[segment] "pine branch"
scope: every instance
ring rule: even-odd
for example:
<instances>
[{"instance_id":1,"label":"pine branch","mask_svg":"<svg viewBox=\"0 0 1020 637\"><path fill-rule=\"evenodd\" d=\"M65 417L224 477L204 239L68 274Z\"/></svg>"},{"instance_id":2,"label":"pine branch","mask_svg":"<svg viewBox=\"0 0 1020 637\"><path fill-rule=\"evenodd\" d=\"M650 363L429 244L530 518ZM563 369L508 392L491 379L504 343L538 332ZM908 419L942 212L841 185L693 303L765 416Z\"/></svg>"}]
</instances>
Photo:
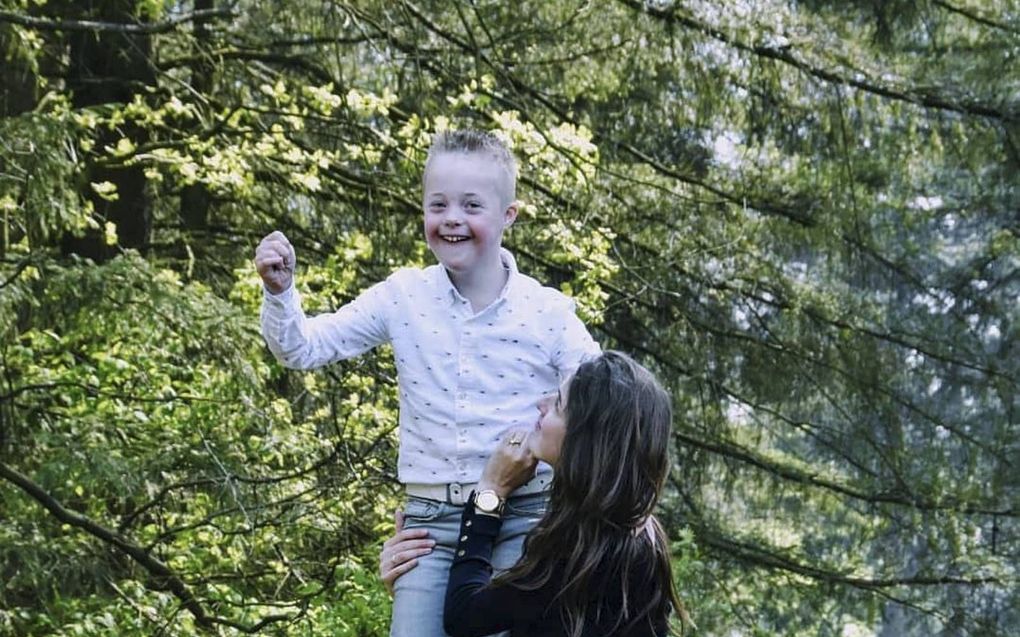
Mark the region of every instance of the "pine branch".
<instances>
[{"instance_id":1,"label":"pine branch","mask_svg":"<svg viewBox=\"0 0 1020 637\"><path fill-rule=\"evenodd\" d=\"M951 585L968 586L981 586L989 584L1003 584L1002 580L992 577L979 577L971 578L952 576L914 576L883 578L864 578L808 565L780 552L721 534L717 530L703 527L694 527L696 540L703 545L719 550L726 556L754 566L786 571L831 584L842 584L869 591L906 586L915 587L926 587Z\"/></svg>"},{"instance_id":2,"label":"pine branch","mask_svg":"<svg viewBox=\"0 0 1020 637\"><path fill-rule=\"evenodd\" d=\"M1005 122L1018 121L1020 115L976 100L954 100L931 91L914 88L899 88L841 74L832 70L815 66L795 56L790 48L749 44L727 34L714 26L680 14L674 9L667 10L655 8L648 3L635 0L619 0L626 6L669 24L673 24L699 32L715 40L744 52L786 64L827 83L850 86L865 92L890 99L914 104L920 106L959 113L993 118Z\"/></svg>"},{"instance_id":3,"label":"pine branch","mask_svg":"<svg viewBox=\"0 0 1020 637\"><path fill-rule=\"evenodd\" d=\"M680 442L716 455L732 459L754 467L771 474L781 479L804 485L823 489L858 500L874 504L894 504L929 511L952 511L970 515L976 514L1009 517L1020 517L1020 513L1011 508L1003 509L995 509L949 501L939 502L923 496L917 496L894 489L872 493L868 493L847 485L812 474L798 468L781 464L763 457L747 449L729 442L704 440L678 430L675 435Z\"/></svg>"},{"instance_id":4,"label":"pine branch","mask_svg":"<svg viewBox=\"0 0 1020 637\"><path fill-rule=\"evenodd\" d=\"M933 0L933 4L949 12L960 15L980 24L993 28L1002 30L1016 34L1020 33L1020 28L1001 22L996 21L980 14L977 11L957 6L943 0Z\"/></svg>"}]
</instances>

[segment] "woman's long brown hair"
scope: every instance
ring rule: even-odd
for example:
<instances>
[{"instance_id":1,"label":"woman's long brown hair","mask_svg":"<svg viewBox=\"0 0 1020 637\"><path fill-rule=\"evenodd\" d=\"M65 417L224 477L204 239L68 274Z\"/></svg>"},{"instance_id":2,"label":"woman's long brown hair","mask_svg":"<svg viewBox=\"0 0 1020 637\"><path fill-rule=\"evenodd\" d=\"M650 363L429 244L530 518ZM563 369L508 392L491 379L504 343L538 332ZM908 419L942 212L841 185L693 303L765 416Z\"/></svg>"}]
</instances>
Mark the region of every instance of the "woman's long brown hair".
<instances>
[{"instance_id":1,"label":"woman's long brown hair","mask_svg":"<svg viewBox=\"0 0 1020 637\"><path fill-rule=\"evenodd\" d=\"M524 556L515 566L494 580L493 585L510 585L530 591L541 587L551 580L560 582L559 602L570 636L579 637L590 622L602 623L600 599L606 599L617 581L623 606L608 634L621 634L639 624L658 625L675 609L684 624L690 622L674 586L667 537L652 513L670 468L669 450L672 415L671 399L651 373L623 353L608 351L580 366L567 388L566 430L553 480L548 511L528 536ZM650 582L651 596L631 600L628 581ZM644 572L634 573L639 564Z\"/></svg>"}]
</instances>

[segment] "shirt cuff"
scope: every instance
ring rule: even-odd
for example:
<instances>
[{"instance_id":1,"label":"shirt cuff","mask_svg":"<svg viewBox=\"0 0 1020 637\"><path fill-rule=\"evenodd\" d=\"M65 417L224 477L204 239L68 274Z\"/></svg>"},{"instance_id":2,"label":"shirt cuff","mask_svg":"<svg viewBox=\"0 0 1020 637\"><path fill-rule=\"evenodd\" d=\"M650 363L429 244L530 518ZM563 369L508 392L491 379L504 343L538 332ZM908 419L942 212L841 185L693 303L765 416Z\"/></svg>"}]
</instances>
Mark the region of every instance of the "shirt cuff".
<instances>
[{"instance_id":1,"label":"shirt cuff","mask_svg":"<svg viewBox=\"0 0 1020 637\"><path fill-rule=\"evenodd\" d=\"M481 559L487 562L491 556L493 545L500 531L502 524L502 518L486 515L476 514L473 501L465 505L462 517L458 544L455 556L454 563L470 559Z\"/></svg>"},{"instance_id":2,"label":"shirt cuff","mask_svg":"<svg viewBox=\"0 0 1020 637\"><path fill-rule=\"evenodd\" d=\"M272 294L263 284L263 302L269 307L280 309L285 309L293 306L297 300L297 293L293 281L288 288L279 294Z\"/></svg>"}]
</instances>

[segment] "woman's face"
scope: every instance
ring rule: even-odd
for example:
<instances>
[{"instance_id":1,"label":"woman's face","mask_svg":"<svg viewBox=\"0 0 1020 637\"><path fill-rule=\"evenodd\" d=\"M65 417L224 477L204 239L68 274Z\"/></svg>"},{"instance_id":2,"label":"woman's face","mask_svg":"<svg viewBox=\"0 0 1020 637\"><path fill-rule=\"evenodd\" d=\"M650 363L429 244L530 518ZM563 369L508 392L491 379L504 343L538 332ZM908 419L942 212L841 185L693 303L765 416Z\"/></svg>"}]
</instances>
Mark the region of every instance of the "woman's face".
<instances>
[{"instance_id":1,"label":"woman's face","mask_svg":"<svg viewBox=\"0 0 1020 637\"><path fill-rule=\"evenodd\" d=\"M545 396L538 403L539 417L535 425L534 430L528 437L528 445L533 456L549 464L554 465L559 457L566 430L566 404L570 379L564 382L556 393Z\"/></svg>"}]
</instances>

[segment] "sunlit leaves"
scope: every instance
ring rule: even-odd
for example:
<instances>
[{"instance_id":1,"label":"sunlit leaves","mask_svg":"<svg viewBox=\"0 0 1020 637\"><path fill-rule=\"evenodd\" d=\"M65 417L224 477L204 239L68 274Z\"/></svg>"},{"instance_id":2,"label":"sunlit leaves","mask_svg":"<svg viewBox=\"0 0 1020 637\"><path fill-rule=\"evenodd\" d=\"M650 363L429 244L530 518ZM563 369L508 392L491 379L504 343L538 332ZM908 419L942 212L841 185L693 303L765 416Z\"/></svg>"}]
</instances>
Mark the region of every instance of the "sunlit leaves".
<instances>
[{"instance_id":1,"label":"sunlit leaves","mask_svg":"<svg viewBox=\"0 0 1020 637\"><path fill-rule=\"evenodd\" d=\"M491 129L511 143L520 166L520 216L504 238L524 272L571 295L602 345L629 350L655 369L675 396L675 472L661 508L673 532L680 586L704 634L816 634L842 637L902 624L919 635L949 629L987 635L1016 623L1015 444L1017 245L1015 12L1008 3L742 2L418 2L337 4L243 1L236 17L213 20L203 42L192 23L152 39L157 82L120 101L75 110L60 84L70 51L64 36L14 26L11 54L45 89L34 109L0 121L2 431L5 456L72 508L128 533L187 577L208 609L251 623L283 604L295 623L265 629L299 634L385 634L387 598L374 579L374 543L391 529L396 414L395 375L387 349L313 373L289 373L268 357L256 331L262 288L250 262L252 245L271 229L283 229L298 250L298 286L310 311L330 311L397 268L433 263L420 232L420 172L432 133L453 126ZM61 525L6 485L0 489L0 560L11 577L0 598L0 634L105 634L111 618L123 634L196 633L195 619L114 550ZM130 194L89 169L142 168L155 221L144 254L97 265L54 255L62 237L90 229L114 244L122 233L92 209ZM999 578L995 583L873 586L870 582L915 577ZM135 2L136 15L155 19L171 15L167 2ZM33 10L58 18L53 2Z\"/></svg>"}]
</instances>

